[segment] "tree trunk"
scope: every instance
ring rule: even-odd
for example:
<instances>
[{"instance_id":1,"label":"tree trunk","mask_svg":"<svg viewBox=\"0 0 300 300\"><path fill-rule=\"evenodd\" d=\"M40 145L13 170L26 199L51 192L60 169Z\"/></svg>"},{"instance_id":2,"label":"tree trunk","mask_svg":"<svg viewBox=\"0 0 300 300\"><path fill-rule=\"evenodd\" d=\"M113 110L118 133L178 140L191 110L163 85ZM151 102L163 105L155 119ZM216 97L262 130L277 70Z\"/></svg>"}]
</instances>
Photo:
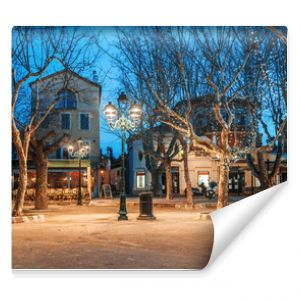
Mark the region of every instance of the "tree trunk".
<instances>
[{"instance_id":1,"label":"tree trunk","mask_svg":"<svg viewBox=\"0 0 300 300\"><path fill-rule=\"evenodd\" d=\"M25 195L27 187L28 176L27 171L27 161L20 156L19 159L19 184L17 193L16 198L16 202L15 202L12 214L13 217L20 216L22 216L23 208L24 205Z\"/></svg>"},{"instance_id":2,"label":"tree trunk","mask_svg":"<svg viewBox=\"0 0 300 300\"><path fill-rule=\"evenodd\" d=\"M269 188L273 186L274 184L272 179L271 181L271 178L260 177L259 180L261 185L261 189L264 190Z\"/></svg>"},{"instance_id":3,"label":"tree trunk","mask_svg":"<svg viewBox=\"0 0 300 300\"><path fill-rule=\"evenodd\" d=\"M16 197L16 201L12 212L12 216L22 216L23 208L24 207L25 195L27 187L28 178L27 161L28 150L30 138L30 133L27 131L24 132L24 142L22 143L19 132L12 121L12 132L13 142L15 146L17 153L18 157L19 173L19 184L17 193Z\"/></svg>"},{"instance_id":4,"label":"tree trunk","mask_svg":"<svg viewBox=\"0 0 300 300\"><path fill-rule=\"evenodd\" d=\"M186 197L187 205L188 207L192 207L193 205L192 184L191 183L189 171L188 164L188 154L186 148L185 148L183 152L184 171L184 176L186 184Z\"/></svg>"},{"instance_id":5,"label":"tree trunk","mask_svg":"<svg viewBox=\"0 0 300 300\"><path fill-rule=\"evenodd\" d=\"M259 170L260 170L259 175L259 179L261 184L261 188L264 189L266 189L271 186L271 180L270 182L268 167L265 160L264 159L263 154L262 152L258 152L257 155Z\"/></svg>"},{"instance_id":6,"label":"tree trunk","mask_svg":"<svg viewBox=\"0 0 300 300\"><path fill-rule=\"evenodd\" d=\"M70 138L69 134L65 134L57 140L52 142L52 144L45 146L47 139L54 138L56 134L55 131L50 131L39 140L36 139L35 134L31 140L31 145L33 149L32 154L33 159L36 169L36 188L35 209L48 209L48 197L47 193L48 187L48 155L58 149L62 144L67 142Z\"/></svg>"},{"instance_id":7,"label":"tree trunk","mask_svg":"<svg viewBox=\"0 0 300 300\"><path fill-rule=\"evenodd\" d=\"M156 197L160 197L162 196L162 192L161 175L161 169L160 168L153 170L153 169L151 170L152 182L152 191L154 196Z\"/></svg>"},{"instance_id":8,"label":"tree trunk","mask_svg":"<svg viewBox=\"0 0 300 300\"><path fill-rule=\"evenodd\" d=\"M173 199L172 186L172 182L171 167L170 162L166 161L164 165L165 169L166 183L166 194L165 196L166 200L171 200Z\"/></svg>"},{"instance_id":9,"label":"tree trunk","mask_svg":"<svg viewBox=\"0 0 300 300\"><path fill-rule=\"evenodd\" d=\"M184 167L184 177L186 185L186 198L188 208L193 206L193 201L192 186L190 178L188 163L188 154L187 143L181 133L180 135L179 133L178 138L181 144L183 153L182 154L183 163Z\"/></svg>"},{"instance_id":10,"label":"tree trunk","mask_svg":"<svg viewBox=\"0 0 300 300\"><path fill-rule=\"evenodd\" d=\"M228 161L224 158L224 154L221 154L220 161L220 171L218 187L218 198L217 209L224 207L228 204L228 190L229 170L229 165Z\"/></svg>"},{"instance_id":11,"label":"tree trunk","mask_svg":"<svg viewBox=\"0 0 300 300\"><path fill-rule=\"evenodd\" d=\"M36 194L35 205L35 209L47 209L48 207L48 197L47 192L48 186L47 188L48 182L48 156L44 154L42 149L42 151L36 151L34 158L34 163L36 167Z\"/></svg>"},{"instance_id":12,"label":"tree trunk","mask_svg":"<svg viewBox=\"0 0 300 300\"><path fill-rule=\"evenodd\" d=\"M268 168L266 165L266 161L264 160L263 153L259 151L256 155L257 159L257 166L255 165L253 160L251 154L247 155L247 162L251 172L253 176L257 178L259 180L260 184L262 190L268 189L270 187L274 185L274 177L276 177L269 174ZM275 175L276 171L273 170Z\"/></svg>"}]
</instances>

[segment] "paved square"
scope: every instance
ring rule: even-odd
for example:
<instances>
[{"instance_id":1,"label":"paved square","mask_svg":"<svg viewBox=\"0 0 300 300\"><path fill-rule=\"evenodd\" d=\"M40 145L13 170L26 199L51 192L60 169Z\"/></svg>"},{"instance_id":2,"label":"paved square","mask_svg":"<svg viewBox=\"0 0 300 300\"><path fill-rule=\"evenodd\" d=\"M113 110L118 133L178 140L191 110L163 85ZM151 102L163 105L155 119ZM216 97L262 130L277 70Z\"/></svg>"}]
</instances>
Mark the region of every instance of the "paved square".
<instances>
[{"instance_id":1,"label":"paved square","mask_svg":"<svg viewBox=\"0 0 300 300\"><path fill-rule=\"evenodd\" d=\"M84 207L69 206L63 207L55 206L44 212L45 222L12 224L13 236L12 265L14 269L139 269L199 269L204 267L208 262L211 253L213 242L213 225L210 219L206 220L196 220L196 215L200 210L189 210L170 208L154 208L154 213L158 220L153 221L137 221L138 207L130 207L128 211L129 221L117 221L118 207Z\"/></svg>"}]
</instances>

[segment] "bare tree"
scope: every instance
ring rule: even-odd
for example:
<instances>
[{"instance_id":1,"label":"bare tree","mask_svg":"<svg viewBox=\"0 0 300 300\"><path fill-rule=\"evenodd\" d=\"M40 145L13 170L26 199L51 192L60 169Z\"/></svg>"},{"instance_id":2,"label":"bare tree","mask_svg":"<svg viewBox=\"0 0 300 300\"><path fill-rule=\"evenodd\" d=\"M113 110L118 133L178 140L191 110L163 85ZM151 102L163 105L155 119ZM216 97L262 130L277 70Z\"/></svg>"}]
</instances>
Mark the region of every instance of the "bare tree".
<instances>
[{"instance_id":1,"label":"bare tree","mask_svg":"<svg viewBox=\"0 0 300 300\"><path fill-rule=\"evenodd\" d=\"M160 107L162 103L164 108L174 107L185 95L180 89L181 75L176 63L174 64L174 56L173 49L167 47L166 28L154 28L139 28L132 30L122 29L118 29L118 35L119 39L117 47L121 55L116 60L122 75L121 79L126 89L132 96L135 99L146 107L146 115L152 116L151 122L144 122L145 128L148 129L156 126L160 126L161 122L159 116L162 112ZM166 166L166 174L169 174L169 161L175 157L174 151L169 148L165 153L166 160L169 155L168 162L165 160ZM187 192L188 204L192 206L192 195L191 184L187 184ZM188 169L186 171L186 181L190 182ZM175 145L178 146L178 142L168 144L171 148ZM158 155L153 155L153 158L160 159ZM188 168L188 164L184 164L184 168Z\"/></svg>"},{"instance_id":2,"label":"bare tree","mask_svg":"<svg viewBox=\"0 0 300 300\"><path fill-rule=\"evenodd\" d=\"M66 134L55 140L50 145L47 141L51 138L55 138L56 134L54 130L51 130L41 138L38 140L34 134L31 138L31 147L33 148L32 155L33 160L36 168L36 186L35 209L48 209L48 188L47 190L48 184L48 155L56 150L64 144L70 140L70 136Z\"/></svg>"},{"instance_id":3,"label":"bare tree","mask_svg":"<svg viewBox=\"0 0 300 300\"><path fill-rule=\"evenodd\" d=\"M188 134L190 134L195 147L203 148L211 154L216 153L219 158L220 164L220 174L218 188L218 209L227 205L228 186L229 168L232 162L236 161L241 158L246 154L253 154L262 151L269 151L273 148L276 141L281 138L286 121L286 116L280 120L276 129L274 137L268 141L267 145L258 147L255 143L256 139L256 133L251 129L244 133L236 126L238 123L236 111L238 105L245 97L248 108L244 109L244 114L249 114L253 122L256 118L253 100L244 92L248 86L253 87L256 83L256 78L247 83L243 80L246 67L253 52L256 52L257 45L250 43L249 47L241 47L238 37L243 31L238 31L233 28L223 27L206 30L197 28L193 29L195 40L198 47L196 53L200 50L200 59L193 55L202 71L206 79L208 85L213 93L213 106L214 116L220 127L219 135L216 144L206 136L202 137L196 136L193 127L187 127ZM246 142L245 137L245 133L250 140Z\"/></svg>"},{"instance_id":4,"label":"bare tree","mask_svg":"<svg viewBox=\"0 0 300 300\"><path fill-rule=\"evenodd\" d=\"M259 147L263 142L264 137L268 141L272 141L275 135L280 129L282 123L285 122L287 110L287 53L286 49L287 45L286 34L285 28L280 28L268 27L269 31L267 30L263 31L263 36L259 37L257 33L253 32L252 37L257 46L257 52L250 67L250 73L260 79L255 81L257 83L248 93L250 96L252 94L257 103L256 117L257 121L256 127L257 133L257 146ZM271 165L268 156L269 152L258 151L253 156L251 153L247 155L247 161L253 176L255 176L260 182L262 190L275 184L275 179L282 165L282 158L286 144L286 128L284 128L283 134L279 136L272 153L276 155L274 161ZM259 73L260 76L255 75Z\"/></svg>"},{"instance_id":5,"label":"bare tree","mask_svg":"<svg viewBox=\"0 0 300 300\"><path fill-rule=\"evenodd\" d=\"M182 133L178 133L178 138L181 144L182 153L182 157L184 168L184 176L186 184L186 191L187 205L191 207L193 206L192 193L192 185L189 173L188 158L189 151L190 149L189 144L186 140L184 135Z\"/></svg>"},{"instance_id":6,"label":"bare tree","mask_svg":"<svg viewBox=\"0 0 300 300\"><path fill-rule=\"evenodd\" d=\"M57 68L71 69L78 71L83 70L90 65L91 59L91 54L95 37L89 36L83 29L79 29L75 27L14 27L12 34L12 94L11 113L12 137L18 157L19 169L19 184L14 207L12 212L13 216L18 216L22 215L25 194L27 186L27 164L30 142L33 135L59 100L59 96L54 98L45 111L44 115L39 118L38 112L39 102L35 102L35 107L31 108L30 114L25 121L22 114L18 115L18 107L22 101L21 97L22 91L28 89L28 84L33 78L38 79L46 73Z\"/></svg>"},{"instance_id":7,"label":"bare tree","mask_svg":"<svg viewBox=\"0 0 300 300\"><path fill-rule=\"evenodd\" d=\"M119 47L123 56L122 66L124 71L132 77L141 81L155 100L158 112L157 120L170 126L186 137L187 142L192 144L194 149L201 149L218 158L220 166L218 189L218 208L226 206L228 199L228 182L230 165L251 152L253 154L259 151L268 151L273 148L275 143L282 134L286 121L286 117L282 120L273 139L266 144L259 147L253 142L256 138L256 132L252 130L246 132L237 126L236 106L242 107L242 102L246 103L243 114L249 114L251 118L255 118L254 104L244 92L248 84L244 79L245 68L251 55L255 50L253 44L246 48L241 46L239 39L239 31L232 27L209 27L181 28L169 28L139 29L137 37L133 33L123 32L120 40ZM199 135L195 132L192 120L192 99L201 99L200 95L209 95L214 119L217 123L216 139L207 134ZM249 142L244 141L246 136L251 138ZM251 86L255 82L250 82ZM173 97L169 97L170 93Z\"/></svg>"}]
</instances>

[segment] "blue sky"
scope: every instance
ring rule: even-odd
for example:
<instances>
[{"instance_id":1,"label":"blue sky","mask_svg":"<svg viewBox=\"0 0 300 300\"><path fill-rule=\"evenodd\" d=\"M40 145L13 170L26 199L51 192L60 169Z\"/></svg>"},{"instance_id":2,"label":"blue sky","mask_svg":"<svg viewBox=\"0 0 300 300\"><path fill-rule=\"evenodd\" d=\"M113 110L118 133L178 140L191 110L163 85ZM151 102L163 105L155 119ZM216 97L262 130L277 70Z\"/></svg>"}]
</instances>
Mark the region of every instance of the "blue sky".
<instances>
[{"instance_id":1,"label":"blue sky","mask_svg":"<svg viewBox=\"0 0 300 300\"><path fill-rule=\"evenodd\" d=\"M110 131L106 125L105 120L103 117L103 109L106 104L110 101L115 102L118 97L119 93L122 91L122 87L118 79L118 71L114 64L112 56L116 55L116 50L113 45L113 44L117 42L116 32L114 27L99 27L98 29L101 34L100 42L103 49L105 53L102 53L96 70L99 77L100 84L102 85L102 95L100 109L99 113L100 119L100 146L105 154L108 146L113 148L113 153L117 158L121 153L121 141L119 137L114 133Z\"/></svg>"}]
</instances>

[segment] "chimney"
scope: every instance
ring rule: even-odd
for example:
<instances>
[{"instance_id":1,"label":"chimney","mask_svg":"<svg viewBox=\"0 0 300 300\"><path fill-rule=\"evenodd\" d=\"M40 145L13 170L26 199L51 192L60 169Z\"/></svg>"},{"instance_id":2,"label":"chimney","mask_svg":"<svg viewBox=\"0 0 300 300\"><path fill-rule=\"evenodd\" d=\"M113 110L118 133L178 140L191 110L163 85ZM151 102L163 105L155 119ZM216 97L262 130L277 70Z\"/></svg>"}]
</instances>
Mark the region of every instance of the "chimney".
<instances>
[{"instance_id":1,"label":"chimney","mask_svg":"<svg viewBox=\"0 0 300 300\"><path fill-rule=\"evenodd\" d=\"M99 82L99 80L96 70L93 70L92 75L93 81L97 83Z\"/></svg>"}]
</instances>

